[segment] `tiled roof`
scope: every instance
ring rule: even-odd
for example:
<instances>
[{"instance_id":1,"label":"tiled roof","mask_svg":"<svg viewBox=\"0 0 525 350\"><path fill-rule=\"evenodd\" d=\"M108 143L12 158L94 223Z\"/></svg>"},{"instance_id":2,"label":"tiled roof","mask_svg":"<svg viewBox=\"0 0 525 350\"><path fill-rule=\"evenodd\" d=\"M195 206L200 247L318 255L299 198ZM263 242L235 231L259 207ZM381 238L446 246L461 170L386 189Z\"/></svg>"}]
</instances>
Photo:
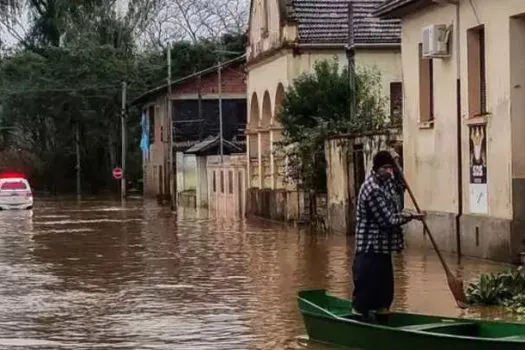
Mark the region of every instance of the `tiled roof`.
<instances>
[{"instance_id":1,"label":"tiled roof","mask_svg":"<svg viewBox=\"0 0 525 350\"><path fill-rule=\"evenodd\" d=\"M348 5L351 0L291 0L291 6L289 6L290 0L284 0L287 17L298 25L299 42L304 43L321 44L348 44ZM376 8L382 4L384 0L353 0L354 16L354 44L385 44L400 43L400 20L385 20L371 16Z\"/></svg>"},{"instance_id":2,"label":"tiled roof","mask_svg":"<svg viewBox=\"0 0 525 350\"><path fill-rule=\"evenodd\" d=\"M389 44L401 42L401 26L399 20L388 20L380 19L372 15L374 11L383 1L381 0L366 0L356 1L354 0L354 28L355 44L378 44L387 43Z\"/></svg>"}]
</instances>

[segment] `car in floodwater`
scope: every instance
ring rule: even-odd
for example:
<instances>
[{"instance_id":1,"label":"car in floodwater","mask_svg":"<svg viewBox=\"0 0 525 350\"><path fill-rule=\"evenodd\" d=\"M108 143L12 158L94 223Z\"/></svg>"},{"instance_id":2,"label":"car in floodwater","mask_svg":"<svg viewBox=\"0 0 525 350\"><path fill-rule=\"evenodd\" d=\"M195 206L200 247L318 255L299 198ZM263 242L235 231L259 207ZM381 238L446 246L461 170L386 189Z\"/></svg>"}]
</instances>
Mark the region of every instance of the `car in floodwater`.
<instances>
[{"instance_id":1,"label":"car in floodwater","mask_svg":"<svg viewBox=\"0 0 525 350\"><path fill-rule=\"evenodd\" d=\"M31 187L28 181L24 175L20 173L2 173L0 176L0 210L28 210L33 208L33 195Z\"/></svg>"}]
</instances>

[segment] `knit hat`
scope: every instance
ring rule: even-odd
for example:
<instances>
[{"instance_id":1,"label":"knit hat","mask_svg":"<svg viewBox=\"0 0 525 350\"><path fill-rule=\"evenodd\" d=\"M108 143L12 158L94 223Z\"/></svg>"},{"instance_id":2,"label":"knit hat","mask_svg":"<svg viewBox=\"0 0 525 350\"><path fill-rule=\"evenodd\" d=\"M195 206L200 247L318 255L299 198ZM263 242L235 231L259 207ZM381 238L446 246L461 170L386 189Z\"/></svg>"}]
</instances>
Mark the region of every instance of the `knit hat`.
<instances>
[{"instance_id":1,"label":"knit hat","mask_svg":"<svg viewBox=\"0 0 525 350\"><path fill-rule=\"evenodd\" d=\"M374 156L373 161L373 170L376 171L383 166L387 165L394 166L395 162L390 152L386 151L380 151Z\"/></svg>"}]
</instances>

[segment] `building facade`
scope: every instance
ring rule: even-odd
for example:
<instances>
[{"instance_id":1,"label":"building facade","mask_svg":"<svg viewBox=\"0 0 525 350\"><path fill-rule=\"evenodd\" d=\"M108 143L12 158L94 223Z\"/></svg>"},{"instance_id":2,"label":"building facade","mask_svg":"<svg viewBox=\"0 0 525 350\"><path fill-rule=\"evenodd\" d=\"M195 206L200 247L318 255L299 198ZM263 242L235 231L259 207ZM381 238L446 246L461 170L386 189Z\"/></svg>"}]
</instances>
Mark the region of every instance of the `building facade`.
<instances>
[{"instance_id":1,"label":"building facade","mask_svg":"<svg viewBox=\"0 0 525 350\"><path fill-rule=\"evenodd\" d=\"M197 174L198 166L195 155L183 153L193 146L211 137L217 137L220 131L218 66L216 66L172 82L172 92L169 98L172 114L174 147L173 154L177 161L177 192L188 191L195 191L198 184ZM140 106L149 119L149 151L145 152L143 161L144 183L144 195L152 197L162 197L169 196L168 169L169 150L168 137L170 128L167 113L168 90L166 86L161 86L145 93L134 100L131 104ZM244 151L245 147L246 105L246 85L244 67L244 56L221 64L221 99L223 119L223 138L233 143Z\"/></svg>"},{"instance_id":2,"label":"building facade","mask_svg":"<svg viewBox=\"0 0 525 350\"><path fill-rule=\"evenodd\" d=\"M523 250L525 206L525 155L523 157L525 124L523 117L525 110L525 2L521 0L462 0L437 2L424 0L388 0L375 13L383 18L400 18L402 26L402 52L404 95L403 131L405 171L421 206L428 212L429 225L434 231L440 247L464 255L504 261L515 261ZM410 241L422 241L422 228L415 223L409 226Z\"/></svg>"},{"instance_id":3,"label":"building facade","mask_svg":"<svg viewBox=\"0 0 525 350\"><path fill-rule=\"evenodd\" d=\"M401 72L400 29L398 20L382 20L371 15L374 9L381 4L382 0L356 0L352 1L330 0L315 1L311 0L252 0L249 20L247 56L247 92L248 104L247 143L247 172L249 191L249 197L255 196L260 198L273 197L288 198L290 193L282 194L296 189L285 182L285 161L279 154L275 143L280 140L283 131L278 119L278 115L287 87L304 72L312 72L316 61L337 58L341 66L347 64L346 50L349 42L349 4L353 4L353 25L356 65L376 66L382 73L384 96L390 96L393 82L395 91L399 91L402 76ZM283 208L292 207L297 208L295 204L280 203ZM283 213L277 217L291 218L288 213ZM272 202L283 202L277 198L273 198ZM289 200L297 201L298 194ZM249 203L254 202L251 197L247 199ZM264 190L264 195L258 194ZM248 214L254 210L248 209Z\"/></svg>"}]
</instances>

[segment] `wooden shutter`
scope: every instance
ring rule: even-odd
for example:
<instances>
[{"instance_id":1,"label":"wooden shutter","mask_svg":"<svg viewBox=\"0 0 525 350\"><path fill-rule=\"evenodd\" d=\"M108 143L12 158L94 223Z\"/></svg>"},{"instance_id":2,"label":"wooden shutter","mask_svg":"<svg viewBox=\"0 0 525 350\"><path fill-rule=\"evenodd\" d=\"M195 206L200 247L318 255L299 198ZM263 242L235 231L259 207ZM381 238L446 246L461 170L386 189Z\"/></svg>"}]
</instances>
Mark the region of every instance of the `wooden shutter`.
<instances>
[{"instance_id":1,"label":"wooden shutter","mask_svg":"<svg viewBox=\"0 0 525 350\"><path fill-rule=\"evenodd\" d=\"M403 106L402 83L400 82L390 82L390 114L392 121L399 121L402 117Z\"/></svg>"},{"instance_id":2,"label":"wooden shutter","mask_svg":"<svg viewBox=\"0 0 525 350\"><path fill-rule=\"evenodd\" d=\"M427 59L423 58L422 53L422 44L419 44L419 95L420 117L420 122L428 122L433 120L434 116L433 86L433 64L432 59Z\"/></svg>"}]
</instances>

